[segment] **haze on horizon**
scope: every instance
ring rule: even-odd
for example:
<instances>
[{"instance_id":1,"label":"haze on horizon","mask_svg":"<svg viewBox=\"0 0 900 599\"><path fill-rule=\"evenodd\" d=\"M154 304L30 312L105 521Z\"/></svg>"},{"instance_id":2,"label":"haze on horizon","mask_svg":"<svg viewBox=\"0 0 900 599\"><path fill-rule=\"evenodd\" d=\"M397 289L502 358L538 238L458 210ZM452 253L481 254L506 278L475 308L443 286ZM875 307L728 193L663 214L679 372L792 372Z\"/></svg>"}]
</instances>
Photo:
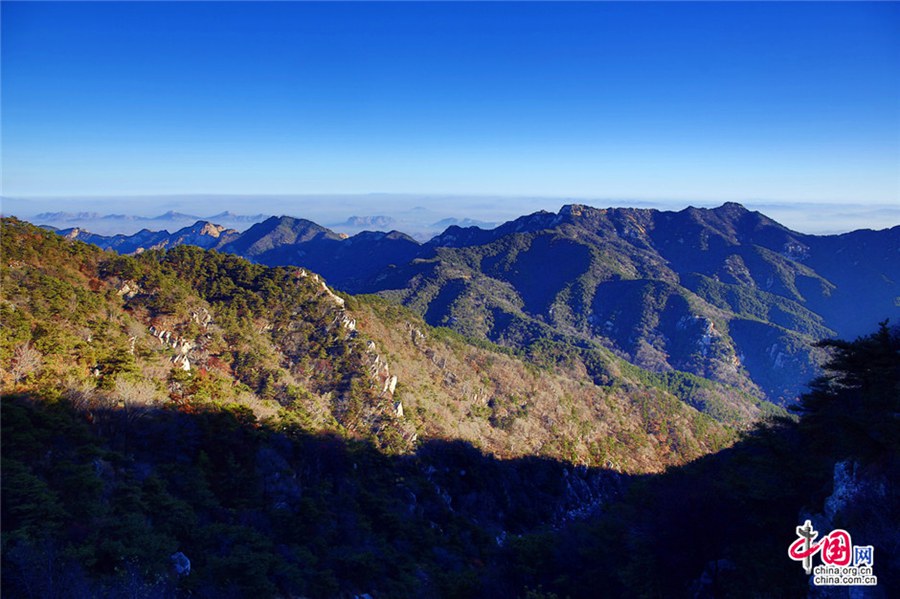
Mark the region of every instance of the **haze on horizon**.
<instances>
[{"instance_id":1,"label":"haze on horizon","mask_svg":"<svg viewBox=\"0 0 900 599\"><path fill-rule=\"evenodd\" d=\"M562 205L577 203L599 208L626 207L678 211L690 206L705 208L717 207L724 202L689 202L666 200L655 201L622 199L482 196L446 196L403 194L354 194L350 195L282 195L272 196L246 195L194 195L129 197L103 196L68 198L0 198L0 214L19 217L39 225L52 225L60 228L79 227L98 234L132 234L142 229L174 231L194 223L196 219L208 219L228 227L244 230L259 221L240 217L286 215L310 220L341 233L353 234L362 230L398 230L424 241L444 231L449 224L475 225L490 228L524 215L543 210L557 212ZM819 235L838 234L860 229L884 229L900 225L900 205L755 202L741 202L747 209L757 211L798 232ZM347 221L355 217L388 217L385 224L350 225ZM107 219L88 216L76 218L82 212L99 216L120 215L139 219ZM168 212L192 217L171 219L157 218ZM69 218L48 218L46 214L67 213ZM225 218L213 218L223 213L231 213Z\"/></svg>"},{"instance_id":2,"label":"haze on horizon","mask_svg":"<svg viewBox=\"0 0 900 599\"><path fill-rule=\"evenodd\" d=\"M246 214L286 213L324 222L422 207L436 215L495 221L572 202L676 209L738 201L800 231L817 233L900 224L900 7L895 3L126 3L2 3L2 189L4 214L53 210L157 214L168 209L207 215L226 209ZM213 211L202 207L203 198L216 198Z\"/></svg>"}]
</instances>

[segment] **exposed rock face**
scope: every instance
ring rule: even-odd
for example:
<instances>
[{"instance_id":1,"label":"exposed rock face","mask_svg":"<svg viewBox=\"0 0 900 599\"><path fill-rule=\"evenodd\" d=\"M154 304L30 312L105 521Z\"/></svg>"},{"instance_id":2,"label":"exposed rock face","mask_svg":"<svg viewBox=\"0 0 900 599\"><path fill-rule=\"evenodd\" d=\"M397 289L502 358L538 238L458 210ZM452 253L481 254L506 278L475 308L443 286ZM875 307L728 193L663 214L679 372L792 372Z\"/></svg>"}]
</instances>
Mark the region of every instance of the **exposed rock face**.
<instances>
[{"instance_id":1,"label":"exposed rock face","mask_svg":"<svg viewBox=\"0 0 900 599\"><path fill-rule=\"evenodd\" d=\"M225 231L225 227L207 222L204 223L199 232L202 235L209 235L207 236L218 238L223 231Z\"/></svg>"},{"instance_id":2,"label":"exposed rock face","mask_svg":"<svg viewBox=\"0 0 900 599\"><path fill-rule=\"evenodd\" d=\"M396 389L397 381L397 376L393 375L385 378L382 393L387 394L393 395ZM387 370L386 363L385 365L385 370Z\"/></svg>"},{"instance_id":3,"label":"exposed rock face","mask_svg":"<svg viewBox=\"0 0 900 599\"><path fill-rule=\"evenodd\" d=\"M206 308L199 308L201 309L191 311L191 320L201 326L205 329L212 323L212 316Z\"/></svg>"},{"instance_id":4,"label":"exposed rock face","mask_svg":"<svg viewBox=\"0 0 900 599\"><path fill-rule=\"evenodd\" d=\"M184 371L190 371L191 369L190 363L188 358L184 355L177 355L173 360L173 364L180 367Z\"/></svg>"},{"instance_id":5,"label":"exposed rock face","mask_svg":"<svg viewBox=\"0 0 900 599\"><path fill-rule=\"evenodd\" d=\"M808 518L822 537L838 527L850 532L853 546L875 546L876 576L879 563L900 561L900 524L889 516L896 511L896 501L891 490L891 483L882 466L878 465L865 466L856 461L844 460L834 464L832 494L825 499L822 512L815 514L800 513L799 522ZM882 598L888 596L880 583L875 587L842 587L814 586L811 578L809 597L820 599Z\"/></svg>"},{"instance_id":6,"label":"exposed rock face","mask_svg":"<svg viewBox=\"0 0 900 599\"><path fill-rule=\"evenodd\" d=\"M410 325L410 334L412 343L418 348L419 344L424 342L426 338L424 334L419 330L415 328Z\"/></svg>"},{"instance_id":7,"label":"exposed rock face","mask_svg":"<svg viewBox=\"0 0 900 599\"><path fill-rule=\"evenodd\" d=\"M341 313L337 318L336 316L335 322L352 333L356 331L356 320L349 317L344 313Z\"/></svg>"},{"instance_id":8,"label":"exposed rock face","mask_svg":"<svg viewBox=\"0 0 900 599\"><path fill-rule=\"evenodd\" d=\"M334 303L341 307L343 307L345 303L344 300L332 292L328 287L324 281L321 281L321 286L326 295L330 297Z\"/></svg>"},{"instance_id":9,"label":"exposed rock face","mask_svg":"<svg viewBox=\"0 0 900 599\"><path fill-rule=\"evenodd\" d=\"M122 283L116 294L127 299L131 299L142 291L139 285L135 281L129 280Z\"/></svg>"},{"instance_id":10,"label":"exposed rock face","mask_svg":"<svg viewBox=\"0 0 900 599\"><path fill-rule=\"evenodd\" d=\"M849 508L860 496L878 499L884 499L886 495L886 481L875 478L865 476L863 469L858 463L849 460L836 463L834 467L833 482L833 492L825 501L824 514L831 522L843 511Z\"/></svg>"},{"instance_id":11,"label":"exposed rock face","mask_svg":"<svg viewBox=\"0 0 900 599\"><path fill-rule=\"evenodd\" d=\"M190 356L191 351L197 347L196 343L164 329L160 329L151 325L148 330L152 336L158 339L161 344L169 346L178 353L172 359L172 363L177 367L184 371L191 371ZM210 316L207 311L206 316Z\"/></svg>"},{"instance_id":12,"label":"exposed rock face","mask_svg":"<svg viewBox=\"0 0 900 599\"><path fill-rule=\"evenodd\" d=\"M176 552L169 557L175 572L178 576L186 576L190 574L191 568L191 563L188 557L181 552Z\"/></svg>"}]
</instances>

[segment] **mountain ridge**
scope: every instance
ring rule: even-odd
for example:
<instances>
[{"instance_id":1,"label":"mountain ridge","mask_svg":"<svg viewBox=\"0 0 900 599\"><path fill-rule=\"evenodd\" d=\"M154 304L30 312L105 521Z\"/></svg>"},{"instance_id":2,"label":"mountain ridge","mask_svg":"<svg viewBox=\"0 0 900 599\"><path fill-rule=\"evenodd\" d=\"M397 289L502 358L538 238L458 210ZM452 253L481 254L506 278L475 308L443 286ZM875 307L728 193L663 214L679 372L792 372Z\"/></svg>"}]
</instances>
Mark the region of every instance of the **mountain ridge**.
<instances>
[{"instance_id":1,"label":"mountain ridge","mask_svg":"<svg viewBox=\"0 0 900 599\"><path fill-rule=\"evenodd\" d=\"M713 209L689 207L676 212L637 208L595 208L581 204L565 204L557 213L539 211L488 229L453 225L423 244L402 233L359 233L348 238L304 219L271 217L228 242L208 246L270 265L302 265L324 274L336 287L355 293L377 293L411 307L433 325L446 325L468 334L522 349L552 331L576 343L599 344L652 371L682 370L732 384L775 401L788 402L801 391L805 380L816 373L817 357L811 343L822 337L858 335L897 312L900 276L900 226L878 231L862 230L832 237L800 234L759 213L732 202ZM113 243L85 236L85 240L115 249ZM856 291L863 286L868 291L862 299Z\"/></svg>"},{"instance_id":2,"label":"mountain ridge","mask_svg":"<svg viewBox=\"0 0 900 599\"><path fill-rule=\"evenodd\" d=\"M592 383L586 378L584 357L547 345L540 359L526 359L504 348L485 343L475 345L446 329L433 329L412 312L375 296L338 296L319 275L304 268L265 267L232 255L185 245L123 257L13 220L2 221L4 262L0 266L4 291L0 343L0 363L15 365L2 371L3 384L18 388L47 387L101 401L111 391L149 407L240 405L260 418L276 418L305 428L367 439L387 452L404 453L415 447L418 439L464 440L501 458L544 454L587 464L611 462L630 472L655 471L715 450L734 440L735 432L773 410L752 398L731 398L729 390L699 383L696 389L675 388L676 381L655 381L606 352L592 370L607 372L608 380ZM22 356L36 352L40 359L27 367Z\"/></svg>"},{"instance_id":3,"label":"mountain ridge","mask_svg":"<svg viewBox=\"0 0 900 599\"><path fill-rule=\"evenodd\" d=\"M783 557L786 542L772 530L788 531L811 512L853 531L883 555L896 537L896 526L884 527L882 516L898 503L882 492L897 475L896 404L898 329L887 329L853 343L834 341L829 375L815 381L800 405L801 419L758 420L785 413L739 389L676 370L644 370L563 322L522 313L518 325L542 328L533 344L503 346L430 325L409 309L381 297L342 295L305 267L266 267L230 254L185 245L125 257L12 219L2 219L0 380L3 384L4 594L104 596L140 593L156 596L352 596L364 592L402 596L593 596L600 580L611 597L711 588L767 593L776 584L800 596L810 587L800 568ZM673 281L621 278L607 281L599 306L617 312L616 301L642 310L617 315L645 331L642 350L651 359L655 331L695 328L711 352L729 309L695 319L690 310L700 299ZM524 233L472 248L442 248L426 267L472 275L471 284L497 286L511 307L545 303L511 274L532 248L574 244L573 238ZM705 296L742 309L745 323L776 331L756 313L779 306L785 319L805 317L787 298L738 294L743 288L696 274ZM426 301L426 311L453 309L461 276ZM896 581L896 567L877 570L881 585ZM619 270L638 262L624 255ZM568 305L550 298L555 311Z\"/></svg>"}]
</instances>

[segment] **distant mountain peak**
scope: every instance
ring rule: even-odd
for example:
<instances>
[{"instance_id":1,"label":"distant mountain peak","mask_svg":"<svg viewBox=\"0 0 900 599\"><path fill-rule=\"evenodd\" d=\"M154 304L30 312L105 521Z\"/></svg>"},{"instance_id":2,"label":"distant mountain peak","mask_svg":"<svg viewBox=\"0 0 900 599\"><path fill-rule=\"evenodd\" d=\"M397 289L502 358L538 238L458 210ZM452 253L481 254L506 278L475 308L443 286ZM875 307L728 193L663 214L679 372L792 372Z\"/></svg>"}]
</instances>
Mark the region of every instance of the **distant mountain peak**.
<instances>
[{"instance_id":1,"label":"distant mountain peak","mask_svg":"<svg viewBox=\"0 0 900 599\"><path fill-rule=\"evenodd\" d=\"M284 215L277 216L273 216L263 221L263 224L270 223L279 226L286 226L296 231L312 231L333 233L331 230L314 222L307 219Z\"/></svg>"},{"instance_id":2,"label":"distant mountain peak","mask_svg":"<svg viewBox=\"0 0 900 599\"><path fill-rule=\"evenodd\" d=\"M582 215L587 210L593 210L593 208L580 204L568 204L563 206L562 206L559 212L559 216L568 216L577 217Z\"/></svg>"},{"instance_id":3,"label":"distant mountain peak","mask_svg":"<svg viewBox=\"0 0 900 599\"><path fill-rule=\"evenodd\" d=\"M221 225L215 224L209 221L203 220L199 220L192 225L184 228L176 232L176 235L183 235L187 234L208 236L210 237L217 238L225 232L229 231L233 231Z\"/></svg>"},{"instance_id":4,"label":"distant mountain peak","mask_svg":"<svg viewBox=\"0 0 900 599\"><path fill-rule=\"evenodd\" d=\"M37 221L50 220L67 220L90 219L95 219L101 216L95 212L76 212L78 213L60 211L58 212L45 212L35 215L34 219Z\"/></svg>"},{"instance_id":5,"label":"distant mountain peak","mask_svg":"<svg viewBox=\"0 0 900 599\"><path fill-rule=\"evenodd\" d=\"M218 237L222 232L226 230L224 226L218 225L208 222L204 222L200 231L201 234L209 235L214 237Z\"/></svg>"},{"instance_id":6,"label":"distant mountain peak","mask_svg":"<svg viewBox=\"0 0 900 599\"><path fill-rule=\"evenodd\" d=\"M58 233L64 237L70 239L77 239L81 236L91 233L78 227L68 229L62 230L57 230Z\"/></svg>"},{"instance_id":7,"label":"distant mountain peak","mask_svg":"<svg viewBox=\"0 0 900 599\"><path fill-rule=\"evenodd\" d=\"M727 201L717 208L712 209L721 212L725 212L746 213L750 211L741 204L737 202L731 201Z\"/></svg>"},{"instance_id":8,"label":"distant mountain peak","mask_svg":"<svg viewBox=\"0 0 900 599\"><path fill-rule=\"evenodd\" d=\"M248 256L257 256L278 247L310 241L316 239L331 239L336 240L343 239L340 235L329 229L305 219L283 215L273 216L252 226L237 239L223 248L226 251Z\"/></svg>"},{"instance_id":9,"label":"distant mountain peak","mask_svg":"<svg viewBox=\"0 0 900 599\"><path fill-rule=\"evenodd\" d=\"M343 223L339 226L352 227L356 228L361 227L375 227L381 229L385 229L396 224L396 220L392 217L383 215L361 216L354 215L350 217Z\"/></svg>"},{"instance_id":10,"label":"distant mountain peak","mask_svg":"<svg viewBox=\"0 0 900 599\"><path fill-rule=\"evenodd\" d=\"M440 220L432 224L432 227L440 229L445 229L454 225L462 228L473 227L477 227L483 229L491 229L496 227L499 223L483 221L469 218L463 218L449 217Z\"/></svg>"},{"instance_id":11,"label":"distant mountain peak","mask_svg":"<svg viewBox=\"0 0 900 599\"><path fill-rule=\"evenodd\" d=\"M153 218L153 220L179 220L183 219L187 220L194 219L199 219L198 216L181 213L177 212L173 210L169 210L163 214Z\"/></svg>"},{"instance_id":12,"label":"distant mountain peak","mask_svg":"<svg viewBox=\"0 0 900 599\"><path fill-rule=\"evenodd\" d=\"M421 245L414 238L402 232L395 230L389 232L377 231L371 231L365 230L347 238L347 242L368 241L395 240L404 240L417 245Z\"/></svg>"}]
</instances>

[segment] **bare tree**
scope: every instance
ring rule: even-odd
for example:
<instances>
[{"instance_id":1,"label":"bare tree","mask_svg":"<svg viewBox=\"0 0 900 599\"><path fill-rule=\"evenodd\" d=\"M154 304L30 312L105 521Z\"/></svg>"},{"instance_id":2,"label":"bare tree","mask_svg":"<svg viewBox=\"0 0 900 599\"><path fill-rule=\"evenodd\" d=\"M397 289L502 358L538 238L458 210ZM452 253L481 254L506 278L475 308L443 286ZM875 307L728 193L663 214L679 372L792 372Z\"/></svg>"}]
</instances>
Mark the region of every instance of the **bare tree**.
<instances>
[{"instance_id":1,"label":"bare tree","mask_svg":"<svg viewBox=\"0 0 900 599\"><path fill-rule=\"evenodd\" d=\"M123 403L128 413L138 415L152 408L157 404L161 402L161 394L156 385L149 381L140 381L130 380L120 376L116 381L114 395L119 401Z\"/></svg>"},{"instance_id":2,"label":"bare tree","mask_svg":"<svg viewBox=\"0 0 900 599\"><path fill-rule=\"evenodd\" d=\"M40 369L43 361L43 355L29 343L20 345L15 350L12 363L11 373L15 382L18 383L24 379L29 375Z\"/></svg>"}]
</instances>

